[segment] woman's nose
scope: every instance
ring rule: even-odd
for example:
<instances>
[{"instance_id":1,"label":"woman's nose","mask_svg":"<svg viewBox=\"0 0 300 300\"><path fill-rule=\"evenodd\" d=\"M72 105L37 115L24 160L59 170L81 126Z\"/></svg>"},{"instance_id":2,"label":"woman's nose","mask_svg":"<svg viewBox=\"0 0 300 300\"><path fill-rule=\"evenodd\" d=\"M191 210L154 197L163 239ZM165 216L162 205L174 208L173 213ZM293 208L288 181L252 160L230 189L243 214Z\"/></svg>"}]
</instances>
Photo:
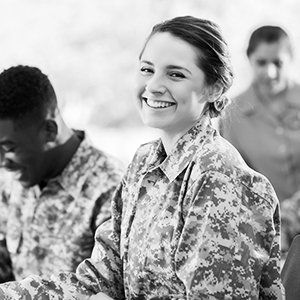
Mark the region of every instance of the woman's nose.
<instances>
[{"instance_id":1,"label":"woman's nose","mask_svg":"<svg viewBox=\"0 0 300 300\"><path fill-rule=\"evenodd\" d=\"M164 93L166 90L166 88L164 80L162 77L162 76L154 74L148 81L146 86L146 90L149 92L154 93Z\"/></svg>"}]
</instances>

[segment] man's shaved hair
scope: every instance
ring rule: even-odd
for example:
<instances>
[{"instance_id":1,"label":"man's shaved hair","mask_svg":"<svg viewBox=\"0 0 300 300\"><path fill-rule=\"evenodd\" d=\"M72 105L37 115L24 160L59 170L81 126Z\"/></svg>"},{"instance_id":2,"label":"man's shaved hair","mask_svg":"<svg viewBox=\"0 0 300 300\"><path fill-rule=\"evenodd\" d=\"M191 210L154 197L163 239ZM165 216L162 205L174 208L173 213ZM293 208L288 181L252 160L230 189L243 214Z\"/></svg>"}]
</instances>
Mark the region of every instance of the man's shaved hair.
<instances>
[{"instance_id":1,"label":"man's shaved hair","mask_svg":"<svg viewBox=\"0 0 300 300\"><path fill-rule=\"evenodd\" d=\"M5 70L0 75L0 119L4 119L11 120L15 122L22 121L28 117L33 118L32 121L43 118L49 113L54 114L57 104L56 94L47 76L41 72L38 68L34 67L18 65Z\"/></svg>"}]
</instances>

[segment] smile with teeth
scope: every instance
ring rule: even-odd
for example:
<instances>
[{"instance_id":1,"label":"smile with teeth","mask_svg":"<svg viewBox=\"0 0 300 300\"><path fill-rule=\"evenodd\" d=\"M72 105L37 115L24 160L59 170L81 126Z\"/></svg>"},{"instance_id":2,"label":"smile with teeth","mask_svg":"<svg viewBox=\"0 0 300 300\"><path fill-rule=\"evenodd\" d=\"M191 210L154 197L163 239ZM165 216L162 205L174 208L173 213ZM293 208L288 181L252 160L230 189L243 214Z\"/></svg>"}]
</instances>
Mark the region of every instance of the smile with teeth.
<instances>
[{"instance_id":1,"label":"smile with teeth","mask_svg":"<svg viewBox=\"0 0 300 300\"><path fill-rule=\"evenodd\" d=\"M156 108L167 108L174 105L174 103L162 101L158 101L146 99L144 99L149 107Z\"/></svg>"}]
</instances>

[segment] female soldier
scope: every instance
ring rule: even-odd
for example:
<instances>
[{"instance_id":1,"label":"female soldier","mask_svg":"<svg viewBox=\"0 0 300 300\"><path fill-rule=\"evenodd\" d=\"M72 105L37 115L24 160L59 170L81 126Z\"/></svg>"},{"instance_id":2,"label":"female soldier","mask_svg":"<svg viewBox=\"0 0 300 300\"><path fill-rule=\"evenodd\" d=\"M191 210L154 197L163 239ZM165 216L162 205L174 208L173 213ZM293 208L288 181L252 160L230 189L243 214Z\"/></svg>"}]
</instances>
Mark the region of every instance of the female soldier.
<instances>
[{"instance_id":1,"label":"female soldier","mask_svg":"<svg viewBox=\"0 0 300 300\"><path fill-rule=\"evenodd\" d=\"M138 149L113 199L112 219L97 230L95 247L91 258L80 264L76 275L60 274L55 282L46 282L36 278L29 278L27 283L13 283L9 286L2 286L4 299L13 299L13 293L31 296L41 293L45 296L45 291L71 299L86 299L84 295L95 293L90 299L187 299L281 299L278 201L270 184L266 178L247 167L240 155L211 125L211 118L219 115L227 103L226 93L232 82L232 71L227 52L227 46L217 25L209 21L188 16L175 18L157 25L153 29L140 55L140 65L136 80L136 105L145 124L160 129L161 135L159 139L143 145Z\"/></svg>"}]
</instances>

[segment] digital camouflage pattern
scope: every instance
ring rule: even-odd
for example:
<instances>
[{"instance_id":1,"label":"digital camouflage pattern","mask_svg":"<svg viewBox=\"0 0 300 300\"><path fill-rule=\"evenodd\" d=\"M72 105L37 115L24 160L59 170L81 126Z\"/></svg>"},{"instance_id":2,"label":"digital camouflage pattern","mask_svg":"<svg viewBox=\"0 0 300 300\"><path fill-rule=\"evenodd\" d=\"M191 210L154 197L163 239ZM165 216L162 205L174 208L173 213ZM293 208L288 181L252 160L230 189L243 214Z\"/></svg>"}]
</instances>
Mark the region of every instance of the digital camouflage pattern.
<instances>
[{"instance_id":1,"label":"digital camouflage pattern","mask_svg":"<svg viewBox=\"0 0 300 300\"><path fill-rule=\"evenodd\" d=\"M205 117L180 139L171 153L167 156L160 140L142 145L138 150L123 180L114 194L112 218L97 229L95 246L91 259L87 259L80 264L76 274L59 273L49 281L42 280L38 277L30 277L23 281L0 285L0 298L4 300L19 299L61 299L88 299L88 296L101 291L116 300L128 299L132 300L157 299L207 299L211 300L224 299L275 299L284 299L280 276L280 225L278 201L272 187L265 177L248 168L237 151L212 128Z\"/></svg>"},{"instance_id":2,"label":"digital camouflage pattern","mask_svg":"<svg viewBox=\"0 0 300 300\"><path fill-rule=\"evenodd\" d=\"M2 239L6 239L7 248L10 254L16 279L20 280L32 274L40 275L47 279L51 274L62 270L75 272L77 266L83 259L90 257L94 244L94 235L97 227L109 218L111 211L110 207L112 194L124 174L121 164L118 160L93 147L83 136L83 132L79 132L83 139L77 151L62 173L55 178L50 180L42 190L37 186L27 189L23 188L19 182L10 180L6 190L2 190L2 196L0 200L1 212L0 231ZM9 274L7 265L0 269L0 278Z\"/></svg>"}]
</instances>

